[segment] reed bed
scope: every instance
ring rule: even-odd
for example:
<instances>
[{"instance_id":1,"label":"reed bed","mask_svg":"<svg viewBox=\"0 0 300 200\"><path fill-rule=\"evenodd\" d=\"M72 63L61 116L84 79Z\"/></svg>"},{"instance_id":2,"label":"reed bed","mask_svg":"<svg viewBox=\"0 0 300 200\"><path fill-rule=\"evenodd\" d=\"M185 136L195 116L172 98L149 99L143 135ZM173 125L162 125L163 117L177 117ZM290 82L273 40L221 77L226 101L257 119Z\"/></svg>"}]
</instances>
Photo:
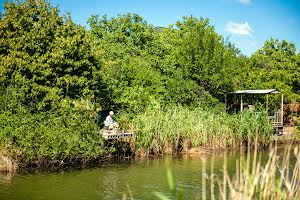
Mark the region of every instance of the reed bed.
<instances>
[{"instance_id":1,"label":"reed bed","mask_svg":"<svg viewBox=\"0 0 300 200\"><path fill-rule=\"evenodd\" d=\"M246 141L250 140L254 141L255 135L259 133L258 143L269 143L272 133L272 126L266 118L265 113L244 112L240 114L236 114L230 115L223 112L215 112L201 108L191 109L178 107L176 108L161 110L156 110L148 109L146 112L136 115L131 122L131 127L137 134L137 148L147 148L149 152L160 153L169 152L171 148L173 152L189 149L196 147L205 147L226 149L227 148L235 148L248 145Z\"/></svg>"}]
</instances>

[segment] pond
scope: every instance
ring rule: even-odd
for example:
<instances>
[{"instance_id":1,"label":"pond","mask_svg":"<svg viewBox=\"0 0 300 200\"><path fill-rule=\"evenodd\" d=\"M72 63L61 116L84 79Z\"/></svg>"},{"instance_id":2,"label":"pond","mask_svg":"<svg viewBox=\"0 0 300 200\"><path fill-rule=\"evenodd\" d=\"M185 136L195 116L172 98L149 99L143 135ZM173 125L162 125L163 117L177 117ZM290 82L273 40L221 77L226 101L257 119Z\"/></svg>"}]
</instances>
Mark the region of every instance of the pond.
<instances>
[{"instance_id":1,"label":"pond","mask_svg":"<svg viewBox=\"0 0 300 200\"><path fill-rule=\"evenodd\" d=\"M167 169L171 169L174 174L177 187L183 189L186 199L190 199L201 198L201 192L207 190L208 194L210 190L210 186L203 178L203 172L210 174L212 170L215 175L216 173L221 179L223 176L222 168L223 170L224 157L227 161L227 168L230 175L234 174L237 160L246 155L242 153L220 153L211 155L185 155L181 157L169 157L150 159L140 159L124 160L117 163L104 164L95 168L80 170L71 170L64 172L46 172L30 174L26 174L8 175L0 174L0 199L19 200L35 200L39 199L48 200L61 199L68 200L87 199L85 200L100 199L122 199L123 195L132 196L136 199L156 199L153 193L157 191L168 195L170 193L168 188L167 173ZM268 152L261 152L262 160L266 161L268 157ZM282 150L278 153L282 154Z\"/></svg>"}]
</instances>

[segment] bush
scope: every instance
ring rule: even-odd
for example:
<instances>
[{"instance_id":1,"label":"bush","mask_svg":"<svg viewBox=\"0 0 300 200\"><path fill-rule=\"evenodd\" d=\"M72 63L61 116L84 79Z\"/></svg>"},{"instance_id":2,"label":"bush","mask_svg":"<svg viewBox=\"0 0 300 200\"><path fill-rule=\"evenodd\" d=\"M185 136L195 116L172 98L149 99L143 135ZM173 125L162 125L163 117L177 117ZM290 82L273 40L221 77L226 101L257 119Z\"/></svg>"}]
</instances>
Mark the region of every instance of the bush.
<instances>
[{"instance_id":1,"label":"bush","mask_svg":"<svg viewBox=\"0 0 300 200\"><path fill-rule=\"evenodd\" d=\"M74 111L69 111L71 112L57 113L46 112L34 114L18 112L14 114L10 112L0 113L0 137L1 145L9 149L14 157L24 163L27 163L35 161L59 160L77 158L85 159L96 158L107 153L109 149L105 149L103 139L97 132L97 127L89 115L89 113L81 113Z\"/></svg>"}]
</instances>

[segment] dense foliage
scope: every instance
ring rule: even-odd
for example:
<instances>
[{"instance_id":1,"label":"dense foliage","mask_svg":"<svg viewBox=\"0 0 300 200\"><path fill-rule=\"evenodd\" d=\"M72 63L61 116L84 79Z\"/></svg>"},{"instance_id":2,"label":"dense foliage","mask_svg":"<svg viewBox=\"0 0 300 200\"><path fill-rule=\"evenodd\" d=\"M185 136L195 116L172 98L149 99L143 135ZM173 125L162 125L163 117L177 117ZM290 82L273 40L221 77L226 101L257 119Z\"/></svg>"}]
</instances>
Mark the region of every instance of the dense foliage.
<instances>
[{"instance_id":1,"label":"dense foliage","mask_svg":"<svg viewBox=\"0 0 300 200\"><path fill-rule=\"evenodd\" d=\"M223 100L224 92L232 90L235 86L232 78L232 73L240 73L228 69L236 69L234 60L238 60L240 56L235 48L230 44L225 44L222 38L214 31L214 27L210 26L207 19L199 19L191 17L185 17L174 26L167 28L154 27L145 22L141 17L137 15L128 14L115 18L107 19L107 17L92 16L89 20L91 31L100 45L105 51L104 56L100 58L103 64L103 78L107 84L112 98L113 103L132 110L139 110L144 108L148 105L172 105L176 104L192 106L201 103L209 103L218 101L218 98Z\"/></svg>"},{"instance_id":2,"label":"dense foliage","mask_svg":"<svg viewBox=\"0 0 300 200\"><path fill-rule=\"evenodd\" d=\"M25 163L33 161L38 161L42 163L52 160L57 160L66 162L76 159L80 160L85 159L97 158L106 154L113 150L105 147L103 139L97 132L97 126L89 118L88 113L84 114L73 111L66 113L40 113L36 114L24 113L13 114L9 112L0 114L0 141L15 159Z\"/></svg>"},{"instance_id":3,"label":"dense foliage","mask_svg":"<svg viewBox=\"0 0 300 200\"><path fill-rule=\"evenodd\" d=\"M105 151L85 144L88 140L93 145L100 138L93 133L93 114L86 117L79 123L84 112L96 110L95 108L120 110L127 113L136 113L141 119L148 114L142 114L147 109L161 109L180 106L189 108L202 107L219 107L224 101L224 93L238 89L278 88L286 94L286 103L300 101L300 56L293 43L270 38L263 47L249 57L244 56L230 41L217 34L207 18L184 17L175 24L168 27L156 27L148 23L138 14L126 14L111 18L94 15L88 21L90 28L75 24L69 15L60 16L58 8L43 0L26 0L24 1L7 1L0 16L0 97L1 121L0 132L1 142L19 148L21 152L26 152L26 159L36 158L38 155L51 158L67 157L76 154L93 156L101 154ZM75 112L64 117L59 115L71 112ZM71 145L67 141L79 144ZM75 120L64 120L69 117ZM45 144L45 148L38 147ZM66 125L59 126L60 122ZM168 115L168 110L164 115Z\"/></svg>"},{"instance_id":4,"label":"dense foliage","mask_svg":"<svg viewBox=\"0 0 300 200\"><path fill-rule=\"evenodd\" d=\"M14 110L21 105L32 112L47 111L54 109L68 108L70 103L84 101L93 108L97 106L104 108L114 107L131 111L141 111L149 105L157 106L174 105L181 105L194 106L200 103L207 104L213 104L217 102L224 102L224 93L237 89L248 88L276 88L282 90L287 96L287 101L299 101L300 89L300 55L296 53L296 46L292 43L270 38L265 45L250 57L246 57L229 41L218 35L207 19L191 17L184 17L174 25L166 28L154 26L148 23L140 16L136 14L128 14L110 18L106 16L100 17L96 15L89 19L90 30L76 24L72 20L70 16L60 16L58 8L43 0L29 0L22 2L9 2L4 5L5 9L1 16L0 25L0 50L1 58L0 62L1 106L5 110Z\"/></svg>"},{"instance_id":5,"label":"dense foliage","mask_svg":"<svg viewBox=\"0 0 300 200\"><path fill-rule=\"evenodd\" d=\"M5 11L0 21L1 55L0 65L1 67L1 75L0 79L1 85L4 90L3 94L4 110L13 109L19 106L24 106L33 112L40 111L45 111L62 106L61 104L62 100L79 99L94 99L96 91L100 86L98 81L99 77L97 73L98 65L95 58L91 39L88 32L83 28L73 23L70 17L62 17L58 15L58 9L41 0L34 1L33 0L22 3L11 3L5 4Z\"/></svg>"}]
</instances>

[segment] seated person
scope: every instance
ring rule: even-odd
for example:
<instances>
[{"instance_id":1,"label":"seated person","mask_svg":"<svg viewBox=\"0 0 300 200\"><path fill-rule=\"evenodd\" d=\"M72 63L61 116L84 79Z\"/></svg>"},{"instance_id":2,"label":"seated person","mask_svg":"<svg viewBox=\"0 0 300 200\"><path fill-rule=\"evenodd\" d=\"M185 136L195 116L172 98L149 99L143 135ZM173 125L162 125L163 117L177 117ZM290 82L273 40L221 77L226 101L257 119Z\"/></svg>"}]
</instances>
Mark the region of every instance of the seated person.
<instances>
[{"instance_id":1,"label":"seated person","mask_svg":"<svg viewBox=\"0 0 300 200\"><path fill-rule=\"evenodd\" d=\"M112 117L114 113L113 111L110 111L108 116L106 118L104 122L105 129L106 128L108 128L110 130L116 128L120 127L119 126L119 125Z\"/></svg>"}]
</instances>

